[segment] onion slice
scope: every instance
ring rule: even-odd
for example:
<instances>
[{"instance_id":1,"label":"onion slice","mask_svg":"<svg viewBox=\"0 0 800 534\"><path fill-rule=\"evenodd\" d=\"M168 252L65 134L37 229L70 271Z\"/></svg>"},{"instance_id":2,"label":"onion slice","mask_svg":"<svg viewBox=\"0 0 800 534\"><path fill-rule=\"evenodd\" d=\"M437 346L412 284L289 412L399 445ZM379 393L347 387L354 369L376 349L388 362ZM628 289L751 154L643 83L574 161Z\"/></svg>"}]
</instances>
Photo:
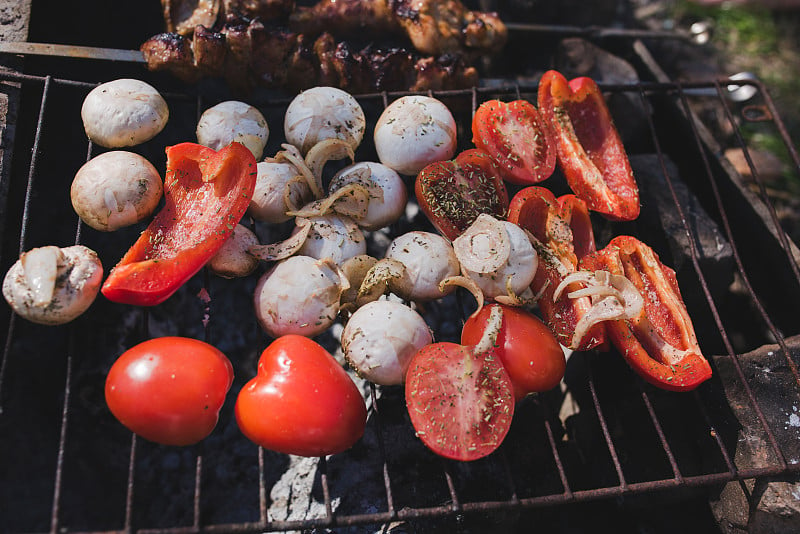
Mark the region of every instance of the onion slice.
<instances>
[{"instance_id":1,"label":"onion slice","mask_svg":"<svg viewBox=\"0 0 800 534\"><path fill-rule=\"evenodd\" d=\"M569 275L564 278L554 292L553 301L559 298L567 286L573 283L583 283L586 287L566 293L569 298L591 297L592 307L578 320L573 337L572 346L578 346L590 328L594 325L603 321L632 319L639 320L643 310L644 300L634 284L624 276L615 274L602 270L592 272L586 271L578 271Z\"/></svg>"},{"instance_id":2,"label":"onion slice","mask_svg":"<svg viewBox=\"0 0 800 534\"><path fill-rule=\"evenodd\" d=\"M53 300L58 272L58 263L64 258L58 246L46 246L33 249L21 255L20 259L23 269L26 282L31 291L33 298L33 305L37 307L47 307Z\"/></svg>"},{"instance_id":3,"label":"onion slice","mask_svg":"<svg viewBox=\"0 0 800 534\"><path fill-rule=\"evenodd\" d=\"M358 183L352 183L344 186L323 199L312 202L297 210L287 212L287 215L299 217L319 217L327 215L332 211L338 214L355 219L363 218L367 212L370 195L370 191L363 185Z\"/></svg>"},{"instance_id":4,"label":"onion slice","mask_svg":"<svg viewBox=\"0 0 800 534\"><path fill-rule=\"evenodd\" d=\"M359 289L357 300L357 304L360 306L368 302L376 300L391 289L393 281L401 279L406 269L405 265L401 262L397 260L389 258L383 258L375 263L369 270L363 280Z\"/></svg>"},{"instance_id":5,"label":"onion slice","mask_svg":"<svg viewBox=\"0 0 800 534\"><path fill-rule=\"evenodd\" d=\"M285 162L292 163L305 180L315 198L321 198L324 194L321 179L318 180L306 163L297 147L284 142L281 146L284 149L277 153L274 159L279 162Z\"/></svg>"},{"instance_id":6,"label":"onion slice","mask_svg":"<svg viewBox=\"0 0 800 534\"><path fill-rule=\"evenodd\" d=\"M276 261L288 258L296 253L302 246L305 242L313 225L309 219L298 217L295 222L299 230L284 241L267 245L262 245L252 246L247 249L248 253L261 260L268 261Z\"/></svg>"},{"instance_id":7,"label":"onion slice","mask_svg":"<svg viewBox=\"0 0 800 534\"><path fill-rule=\"evenodd\" d=\"M475 299L477 303L477 309L470 315L472 316L476 315L483 307L485 300L483 292L476 282L473 279L466 276L452 276L444 279L439 283L439 287L440 291L444 292L445 288L451 286L461 287L469 291Z\"/></svg>"},{"instance_id":8,"label":"onion slice","mask_svg":"<svg viewBox=\"0 0 800 534\"><path fill-rule=\"evenodd\" d=\"M480 214L472 224L458 237L453 242L454 251L462 266L470 271L480 273L490 273L498 271L508 260L511 252L511 245L509 235L501 222L488 214Z\"/></svg>"}]
</instances>

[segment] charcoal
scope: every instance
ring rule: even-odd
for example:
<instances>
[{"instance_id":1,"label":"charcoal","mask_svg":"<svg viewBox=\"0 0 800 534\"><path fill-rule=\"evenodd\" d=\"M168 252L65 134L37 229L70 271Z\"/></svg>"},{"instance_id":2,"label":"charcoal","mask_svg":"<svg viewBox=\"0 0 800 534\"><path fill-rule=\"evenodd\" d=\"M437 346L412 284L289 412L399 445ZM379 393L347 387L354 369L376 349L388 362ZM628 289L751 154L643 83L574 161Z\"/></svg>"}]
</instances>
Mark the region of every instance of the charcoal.
<instances>
[{"instance_id":1,"label":"charcoal","mask_svg":"<svg viewBox=\"0 0 800 534\"><path fill-rule=\"evenodd\" d=\"M793 466L800 461L800 399L792 393L797 382L791 367L800 361L800 335L786 339L787 355L779 345L765 345L745 354L738 355L737 359L750 390L787 463ZM800 512L797 495L800 490L800 482L796 476L779 480L759 479L744 481L744 487L738 482L729 482L712 503L712 508L721 526L741 525L744 520L749 532L797 532L800 528ZM728 355L712 357L731 411L727 419L739 430L728 440L735 465L740 470L777 465L779 460L758 416L746 389L739 376L734 360ZM732 526L726 532L738 532Z\"/></svg>"}]
</instances>

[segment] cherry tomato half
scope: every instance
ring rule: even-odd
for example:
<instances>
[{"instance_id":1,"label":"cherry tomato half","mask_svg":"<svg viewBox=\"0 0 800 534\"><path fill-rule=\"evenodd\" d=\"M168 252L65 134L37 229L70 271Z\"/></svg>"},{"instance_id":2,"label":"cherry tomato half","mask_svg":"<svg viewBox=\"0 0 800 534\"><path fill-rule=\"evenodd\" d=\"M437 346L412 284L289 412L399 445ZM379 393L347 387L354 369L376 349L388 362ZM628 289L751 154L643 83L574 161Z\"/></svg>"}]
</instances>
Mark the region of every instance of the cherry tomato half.
<instances>
[{"instance_id":1,"label":"cherry tomato half","mask_svg":"<svg viewBox=\"0 0 800 534\"><path fill-rule=\"evenodd\" d=\"M180 337L161 337L142 342L123 353L112 366L106 379L105 396L108 407L116 418L128 429L147 440L166 445L188 445L196 443L208 436L217 424L218 415L234 377L232 365L226 356L212 345L195 339Z\"/></svg>"},{"instance_id":2,"label":"cherry tomato half","mask_svg":"<svg viewBox=\"0 0 800 534\"><path fill-rule=\"evenodd\" d=\"M531 185L542 181L551 176L555 169L557 151L552 130L544 126L540 115L534 105L525 100L516 100L508 103L498 100L490 100L481 104L475 112L472 123L473 143L492 157L497 164L505 180L516 185Z\"/></svg>"},{"instance_id":3,"label":"cherry tomato half","mask_svg":"<svg viewBox=\"0 0 800 534\"><path fill-rule=\"evenodd\" d=\"M510 378L514 388L515 398L519 400L529 393L547 391L558 385L564 375L566 364L564 352L552 332L538 317L520 308L493 303L482 307L479 313L467 319L463 328L461 338L462 344L474 344L482 337L491 308L499 305L503 311L503 322L497 340L497 352Z\"/></svg>"},{"instance_id":4,"label":"cherry tomato half","mask_svg":"<svg viewBox=\"0 0 800 534\"><path fill-rule=\"evenodd\" d=\"M257 445L274 451L302 456L322 456L341 452L352 446L364 433L367 414L364 400L355 384L339 363L321 345L306 337L298 335L285 335L276 339L264 350L259 360L257 375L246 384L239 393L235 408L236 419L242 433Z\"/></svg>"}]
</instances>

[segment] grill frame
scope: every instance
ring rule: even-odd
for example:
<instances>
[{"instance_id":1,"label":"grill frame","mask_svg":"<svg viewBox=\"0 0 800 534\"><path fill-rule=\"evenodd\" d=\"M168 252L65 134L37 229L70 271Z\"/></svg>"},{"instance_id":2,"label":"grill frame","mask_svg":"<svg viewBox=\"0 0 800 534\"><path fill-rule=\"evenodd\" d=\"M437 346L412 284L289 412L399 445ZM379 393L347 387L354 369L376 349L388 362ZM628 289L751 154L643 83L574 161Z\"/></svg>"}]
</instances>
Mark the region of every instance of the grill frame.
<instances>
[{"instance_id":1,"label":"grill frame","mask_svg":"<svg viewBox=\"0 0 800 534\"><path fill-rule=\"evenodd\" d=\"M572 482L571 458L563 457L559 445L560 433L546 416L539 419L550 450L554 472L561 484L561 490L537 495L518 495L513 472L515 464L508 459L505 445L492 460L504 471L507 498L472 500L463 497L460 465L440 461L447 497L446 504L403 506L397 501L396 470L386 446L378 389L370 387L371 417L375 418L386 509L376 512L337 514L328 461L323 457L318 465L324 516L294 520L268 520L269 488L266 474L269 453L257 448L258 484L252 490L257 493L258 520L229 523L204 522L204 481L209 456L218 452L209 447L194 447L194 486L190 524L154 527L137 523L137 463L142 452L154 453L153 448L131 435L124 508L118 530L126 532L245 532L335 528L409 521L456 519L460 525L475 515L513 513L655 494L692 488L707 490L728 482L797 475L800 467L787 458L739 363L741 352L734 347L699 263L697 247L667 171L656 125L650 118L648 127L692 251L692 266L719 329L726 356L732 362L775 459L762 467L739 468L718 429L719 421L709 411L714 398L708 386L686 396L705 422L704 430L717 445L723 470L688 474L683 468L658 411L664 395L634 378L636 389L673 475L652 480L629 481L614 429L609 425L606 406L608 379L601 363L591 356L575 355L588 359L586 387L618 483L606 486L583 488ZM737 125L738 117L724 97L728 79L694 83L646 82L629 85L600 84L606 92L637 94L647 106L657 98L675 103L693 133L693 141L720 216L722 226L730 243L738 242L720 190L719 163L700 122L693 113L686 89L713 88L744 150L769 218L764 227L772 227L786 254L786 265L800 288L800 277L791 241L783 231ZM66 326L54 338L63 338L66 355L57 374L63 379L60 397L55 465L51 494L37 496L50 499L49 531L71 530L70 524L63 524L66 465L72 460L68 444L77 438L72 431L76 384L83 373L79 355L78 327ZM48 105L53 93L71 89L88 92L94 83L12 73L0 73L0 80L39 88L42 95L37 116L29 164L22 164L28 170L20 226L18 251L30 248L33 240L27 230L38 223L31 214L45 192L38 168L43 155L42 132L48 125ZM737 269L755 309L785 358L797 387L787 395L800 396L800 376L783 332L774 323L772 314L753 285L743 260L735 253ZM499 88L478 88L461 91L433 92L433 96L470 102L471 112L490 95L510 99L535 94L537 86L517 85ZM0 371L0 405L8 404L9 383L19 378L8 373L9 364L20 355L15 346L20 329L19 319L5 310L8 328ZM758 82L746 82L757 87L762 110L781 136L799 174L800 160L766 88ZM359 96L360 102L384 107L401 92ZM194 104L196 117L207 104L199 94L167 94L168 100L181 99ZM259 107L285 107L288 99L281 97L259 103ZM149 313L143 312L138 336L148 337ZM74 244L84 239L83 227L74 216ZM8 266L17 252L4 248L2 264ZM548 413L547 400L533 401L536 409ZM197 277L203 288L212 285L207 273ZM92 157L94 148L88 143L85 159ZM80 528L76 531L100 532L108 529ZM204 328L201 335L206 338L214 335ZM154 454L170 454L167 449L158 449ZM117 355L106 355L108 366Z\"/></svg>"}]
</instances>

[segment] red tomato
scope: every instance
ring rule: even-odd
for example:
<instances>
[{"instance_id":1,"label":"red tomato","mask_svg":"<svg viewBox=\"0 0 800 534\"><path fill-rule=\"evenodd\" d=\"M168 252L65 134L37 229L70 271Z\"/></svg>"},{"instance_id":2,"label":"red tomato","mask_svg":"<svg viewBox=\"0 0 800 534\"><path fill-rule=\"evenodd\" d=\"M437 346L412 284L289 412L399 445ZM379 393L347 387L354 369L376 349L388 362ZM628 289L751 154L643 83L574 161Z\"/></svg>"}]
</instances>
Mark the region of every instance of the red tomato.
<instances>
[{"instance_id":1,"label":"red tomato","mask_svg":"<svg viewBox=\"0 0 800 534\"><path fill-rule=\"evenodd\" d=\"M551 129L544 127L539 112L529 101L518 100L507 103L497 100L489 100L480 105L476 111L472 123L473 143L491 156L498 165L505 180L518 185L531 185L542 181L551 176L556 167L556 149L555 142Z\"/></svg>"},{"instance_id":2,"label":"red tomato","mask_svg":"<svg viewBox=\"0 0 800 534\"><path fill-rule=\"evenodd\" d=\"M226 356L213 346L195 339L180 337L161 337L142 342L123 353L112 366L106 379L105 396L108 407L116 418L131 431L148 440L166 445L188 445L196 443L208 436L217 424L218 415L234 377L232 365Z\"/></svg>"},{"instance_id":3,"label":"red tomato","mask_svg":"<svg viewBox=\"0 0 800 534\"><path fill-rule=\"evenodd\" d=\"M483 307L478 314L468 318L462 331L461 342L466 345L477 343L483 334L490 311L494 306L500 306L503 311L503 322L497 340L497 352L512 382L517 401L530 393L547 391L558 385L564 375L566 364L564 352L550 329L534 315L519 308L493 303Z\"/></svg>"},{"instance_id":4,"label":"red tomato","mask_svg":"<svg viewBox=\"0 0 800 534\"><path fill-rule=\"evenodd\" d=\"M498 448L504 439L510 427L514 411L514 400L511 382L494 349L478 353L473 346L466 346L445 342L426 345L412 357L406 377L405 397L409 416L419 438L434 452L444 457L462 461L470 461L486 456Z\"/></svg>"},{"instance_id":5,"label":"red tomato","mask_svg":"<svg viewBox=\"0 0 800 534\"><path fill-rule=\"evenodd\" d=\"M415 192L420 208L440 233L452 241L473 223L479 214L484 213L489 214L499 219L504 219L508 209L509 200L507 190L497 167L493 160L484 152L477 149L470 149L458 154L454 160L437 162L428 165L418 174L415 184Z\"/></svg>"},{"instance_id":6,"label":"red tomato","mask_svg":"<svg viewBox=\"0 0 800 534\"><path fill-rule=\"evenodd\" d=\"M246 384L239 393L235 408L237 422L244 435L259 446L278 452L303 456L320 456L338 453L350 448L364 433L367 415L365 403L356 385L331 354L313 340L299 335L286 335L276 339L264 350L259 360L257 375Z\"/></svg>"}]
</instances>

